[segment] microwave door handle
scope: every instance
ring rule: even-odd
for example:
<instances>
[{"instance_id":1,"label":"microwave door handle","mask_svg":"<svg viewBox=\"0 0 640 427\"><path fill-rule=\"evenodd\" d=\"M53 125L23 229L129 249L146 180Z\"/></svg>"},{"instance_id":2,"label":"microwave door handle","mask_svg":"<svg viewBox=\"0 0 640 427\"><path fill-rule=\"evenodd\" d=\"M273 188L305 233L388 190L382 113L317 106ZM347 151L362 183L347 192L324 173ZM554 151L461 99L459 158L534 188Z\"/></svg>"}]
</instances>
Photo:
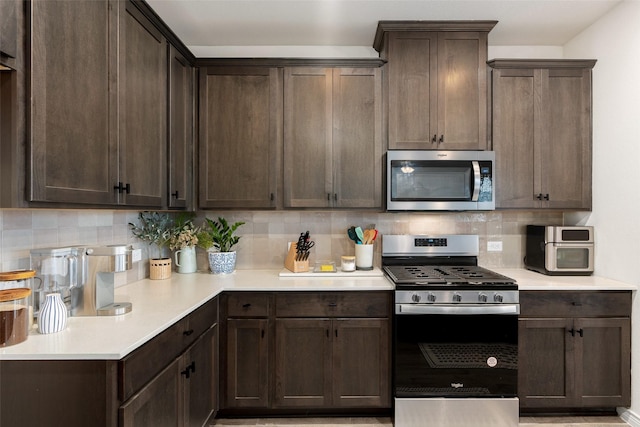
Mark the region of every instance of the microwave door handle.
<instances>
[{"instance_id":1,"label":"microwave door handle","mask_svg":"<svg viewBox=\"0 0 640 427\"><path fill-rule=\"evenodd\" d=\"M471 201L478 201L480 190L481 179L479 161L472 161L473 175L473 192L472 196Z\"/></svg>"}]
</instances>

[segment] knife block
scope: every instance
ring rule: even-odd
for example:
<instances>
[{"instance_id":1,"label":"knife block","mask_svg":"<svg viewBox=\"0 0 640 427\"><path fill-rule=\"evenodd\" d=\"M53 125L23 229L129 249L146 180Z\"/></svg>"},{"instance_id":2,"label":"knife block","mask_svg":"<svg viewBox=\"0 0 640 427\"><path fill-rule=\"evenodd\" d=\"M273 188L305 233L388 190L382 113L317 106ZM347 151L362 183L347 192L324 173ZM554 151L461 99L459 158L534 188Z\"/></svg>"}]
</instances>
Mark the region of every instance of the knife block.
<instances>
[{"instance_id":1,"label":"knife block","mask_svg":"<svg viewBox=\"0 0 640 427\"><path fill-rule=\"evenodd\" d=\"M297 249L297 242L291 242L289 246L289 250L285 260L285 267L292 272L296 273L305 272L309 272L309 260L300 261L296 261Z\"/></svg>"}]
</instances>

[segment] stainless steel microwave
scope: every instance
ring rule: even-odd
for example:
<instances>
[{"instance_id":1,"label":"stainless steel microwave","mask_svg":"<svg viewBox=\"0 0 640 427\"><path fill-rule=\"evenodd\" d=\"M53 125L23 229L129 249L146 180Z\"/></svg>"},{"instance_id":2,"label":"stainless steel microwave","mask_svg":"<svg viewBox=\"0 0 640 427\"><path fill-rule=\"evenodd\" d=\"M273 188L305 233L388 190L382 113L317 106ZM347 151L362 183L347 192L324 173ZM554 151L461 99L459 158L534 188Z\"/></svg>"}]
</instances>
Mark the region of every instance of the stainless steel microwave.
<instances>
[{"instance_id":1,"label":"stainless steel microwave","mask_svg":"<svg viewBox=\"0 0 640 427\"><path fill-rule=\"evenodd\" d=\"M591 275L594 270L594 243L593 226L552 226L528 225L526 231L526 253L524 262L527 269L550 275Z\"/></svg>"},{"instance_id":2,"label":"stainless steel microwave","mask_svg":"<svg viewBox=\"0 0 640 427\"><path fill-rule=\"evenodd\" d=\"M494 182L495 178L495 153L491 151L444 151L422 150L388 150L386 157L386 211L440 211L495 210Z\"/></svg>"}]
</instances>

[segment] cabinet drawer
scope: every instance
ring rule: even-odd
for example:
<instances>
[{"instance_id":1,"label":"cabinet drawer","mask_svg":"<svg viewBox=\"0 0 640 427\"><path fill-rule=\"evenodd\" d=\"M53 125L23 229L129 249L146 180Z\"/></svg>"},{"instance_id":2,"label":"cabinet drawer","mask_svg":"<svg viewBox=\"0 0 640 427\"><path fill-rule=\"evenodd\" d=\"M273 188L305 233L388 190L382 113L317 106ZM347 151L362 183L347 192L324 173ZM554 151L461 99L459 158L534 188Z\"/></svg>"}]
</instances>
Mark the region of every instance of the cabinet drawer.
<instances>
[{"instance_id":1,"label":"cabinet drawer","mask_svg":"<svg viewBox=\"0 0 640 427\"><path fill-rule=\"evenodd\" d=\"M277 293L276 298L276 317L385 317L389 316L391 300L391 294L384 292L325 292L317 293L303 292L301 293Z\"/></svg>"},{"instance_id":2,"label":"cabinet drawer","mask_svg":"<svg viewBox=\"0 0 640 427\"><path fill-rule=\"evenodd\" d=\"M269 295L265 293L248 293L240 292L227 295L227 315L230 317L264 317L268 316L269 310Z\"/></svg>"},{"instance_id":3,"label":"cabinet drawer","mask_svg":"<svg viewBox=\"0 0 640 427\"><path fill-rule=\"evenodd\" d=\"M631 292L626 291L520 291L521 317L629 317L631 313Z\"/></svg>"},{"instance_id":4,"label":"cabinet drawer","mask_svg":"<svg viewBox=\"0 0 640 427\"><path fill-rule=\"evenodd\" d=\"M206 303L195 311L188 317L189 321L188 328L185 332L185 338L189 338L184 343L185 347L191 344L214 324L218 323L218 301L216 297L214 299Z\"/></svg>"}]
</instances>

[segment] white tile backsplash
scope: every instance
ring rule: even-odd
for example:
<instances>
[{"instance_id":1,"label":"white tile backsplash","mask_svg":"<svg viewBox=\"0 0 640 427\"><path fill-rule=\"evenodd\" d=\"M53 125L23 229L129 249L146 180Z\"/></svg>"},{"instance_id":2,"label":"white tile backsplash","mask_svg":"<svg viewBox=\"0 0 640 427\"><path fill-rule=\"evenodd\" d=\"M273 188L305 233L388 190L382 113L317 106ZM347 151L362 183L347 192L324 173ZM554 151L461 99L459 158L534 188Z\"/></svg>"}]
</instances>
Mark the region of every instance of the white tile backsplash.
<instances>
[{"instance_id":1,"label":"white tile backsplash","mask_svg":"<svg viewBox=\"0 0 640 427\"><path fill-rule=\"evenodd\" d=\"M341 255L354 255L354 245L345 232L350 225L365 227L373 223L381 234L479 234L481 243L480 264L489 268L523 267L525 225L530 224L562 224L563 213L559 212L510 212L410 213L387 213L348 211L235 211L213 212L199 212L195 222L200 225L205 217L214 218L224 216L229 222L246 221L237 231L242 237L236 248L238 252L238 269L282 269L288 242L297 241L299 233L309 230L316 245L311 252L310 260L312 264L317 260L332 260L338 263ZM132 244L143 249L143 260L149 257L148 245L132 237L128 223L137 221L138 211L9 209L0 211L1 240L0 249L0 271L29 268L30 250L34 248L86 245ZM124 276L122 282L138 280L148 276L148 261L142 261ZM503 252L486 252L487 240L500 240L503 244ZM204 271L207 267L206 253L198 248L198 267ZM375 244L375 264L380 264L380 243Z\"/></svg>"}]
</instances>

